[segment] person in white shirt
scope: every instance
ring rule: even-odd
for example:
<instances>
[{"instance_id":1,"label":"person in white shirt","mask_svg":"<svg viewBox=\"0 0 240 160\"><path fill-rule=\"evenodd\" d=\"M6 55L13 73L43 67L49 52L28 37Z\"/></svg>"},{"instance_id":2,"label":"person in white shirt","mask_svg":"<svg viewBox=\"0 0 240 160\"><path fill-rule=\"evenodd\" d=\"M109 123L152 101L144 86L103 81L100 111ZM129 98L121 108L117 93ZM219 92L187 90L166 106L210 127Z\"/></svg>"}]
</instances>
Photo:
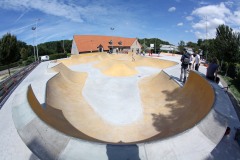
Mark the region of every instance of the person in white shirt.
<instances>
[{"instance_id":1,"label":"person in white shirt","mask_svg":"<svg viewBox=\"0 0 240 160\"><path fill-rule=\"evenodd\" d=\"M198 71L200 64L200 57L198 53L197 52L195 58L194 62L195 66L195 70Z\"/></svg>"},{"instance_id":2,"label":"person in white shirt","mask_svg":"<svg viewBox=\"0 0 240 160\"><path fill-rule=\"evenodd\" d=\"M193 67L192 67L194 60L194 58L192 54L190 56L189 66L189 70L192 70Z\"/></svg>"}]
</instances>

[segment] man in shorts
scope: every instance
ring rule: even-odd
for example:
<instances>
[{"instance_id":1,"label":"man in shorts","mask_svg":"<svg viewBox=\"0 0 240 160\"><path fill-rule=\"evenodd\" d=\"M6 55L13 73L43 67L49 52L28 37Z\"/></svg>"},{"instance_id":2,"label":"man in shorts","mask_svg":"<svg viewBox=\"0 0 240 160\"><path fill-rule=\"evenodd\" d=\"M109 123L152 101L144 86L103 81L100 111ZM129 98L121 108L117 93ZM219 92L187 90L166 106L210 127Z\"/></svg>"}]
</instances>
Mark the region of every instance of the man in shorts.
<instances>
[{"instance_id":1,"label":"man in shorts","mask_svg":"<svg viewBox=\"0 0 240 160\"><path fill-rule=\"evenodd\" d=\"M185 83L187 76L187 71L190 60L190 54L185 50L184 49L184 54L182 56L180 60L182 62L181 67L180 81L184 80L183 81L183 83Z\"/></svg>"}]
</instances>

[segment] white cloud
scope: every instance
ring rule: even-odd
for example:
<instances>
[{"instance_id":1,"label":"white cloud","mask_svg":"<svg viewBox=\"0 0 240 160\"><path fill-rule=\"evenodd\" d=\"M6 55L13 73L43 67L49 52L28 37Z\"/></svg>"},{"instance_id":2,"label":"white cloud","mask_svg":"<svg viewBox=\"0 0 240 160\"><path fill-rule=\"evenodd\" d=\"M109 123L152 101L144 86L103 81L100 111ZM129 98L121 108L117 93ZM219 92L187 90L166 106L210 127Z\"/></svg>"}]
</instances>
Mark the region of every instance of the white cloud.
<instances>
[{"instance_id":1,"label":"white cloud","mask_svg":"<svg viewBox=\"0 0 240 160\"><path fill-rule=\"evenodd\" d=\"M199 1L199 3L198 1L199 5L209 5L209 2L203 1Z\"/></svg>"},{"instance_id":2,"label":"white cloud","mask_svg":"<svg viewBox=\"0 0 240 160\"><path fill-rule=\"evenodd\" d=\"M173 12L177 9L174 7L172 7L168 9L169 12Z\"/></svg>"},{"instance_id":3,"label":"white cloud","mask_svg":"<svg viewBox=\"0 0 240 160\"><path fill-rule=\"evenodd\" d=\"M196 23L191 26L195 29L205 30L206 28L210 29L214 29L218 27L220 25L225 24L225 21L221 19L215 18L214 18L210 20L202 20L197 23Z\"/></svg>"},{"instance_id":4,"label":"white cloud","mask_svg":"<svg viewBox=\"0 0 240 160\"><path fill-rule=\"evenodd\" d=\"M200 17L206 17L206 16L211 18L212 17L216 17L223 18L228 15L231 15L231 11L227 8L226 7L223 2L218 5L210 5L198 8L192 12L192 15Z\"/></svg>"},{"instance_id":5,"label":"white cloud","mask_svg":"<svg viewBox=\"0 0 240 160\"><path fill-rule=\"evenodd\" d=\"M235 11L229 18L228 20L227 18L227 22L231 24L238 25L240 26L240 9L239 11Z\"/></svg>"},{"instance_id":6,"label":"white cloud","mask_svg":"<svg viewBox=\"0 0 240 160\"><path fill-rule=\"evenodd\" d=\"M188 16L185 18L189 21L191 21L195 18L191 16Z\"/></svg>"},{"instance_id":7,"label":"white cloud","mask_svg":"<svg viewBox=\"0 0 240 160\"><path fill-rule=\"evenodd\" d=\"M181 22L176 25L178 26L183 26L183 23Z\"/></svg>"},{"instance_id":8,"label":"white cloud","mask_svg":"<svg viewBox=\"0 0 240 160\"><path fill-rule=\"evenodd\" d=\"M65 4L60 1L38 0L38 1L20 0L22 1L14 0L2 0L0 3L1 8L7 9L20 10L20 11L28 9L35 9L47 14L53 15L55 16L64 17L73 21L80 22L82 22L83 21L79 11L83 8L78 7L73 5Z\"/></svg>"},{"instance_id":9,"label":"white cloud","mask_svg":"<svg viewBox=\"0 0 240 160\"><path fill-rule=\"evenodd\" d=\"M234 3L233 1L226 1L228 2L224 2L225 5L231 7L235 4Z\"/></svg>"},{"instance_id":10,"label":"white cloud","mask_svg":"<svg viewBox=\"0 0 240 160\"><path fill-rule=\"evenodd\" d=\"M194 31L196 36L199 38L206 37L206 32L207 32L207 37L210 38L214 38L215 36L216 28L220 25L224 24L230 26L240 26L240 11L232 11L228 8L226 7L225 3L221 3L217 5L209 5L198 8L192 11L192 13L190 16L186 17L187 20L192 19L189 17L193 17L196 20L198 20L193 23L192 24L192 28L196 31ZM230 5L231 3L227 4ZM201 36L204 35L205 35L205 36Z\"/></svg>"}]
</instances>

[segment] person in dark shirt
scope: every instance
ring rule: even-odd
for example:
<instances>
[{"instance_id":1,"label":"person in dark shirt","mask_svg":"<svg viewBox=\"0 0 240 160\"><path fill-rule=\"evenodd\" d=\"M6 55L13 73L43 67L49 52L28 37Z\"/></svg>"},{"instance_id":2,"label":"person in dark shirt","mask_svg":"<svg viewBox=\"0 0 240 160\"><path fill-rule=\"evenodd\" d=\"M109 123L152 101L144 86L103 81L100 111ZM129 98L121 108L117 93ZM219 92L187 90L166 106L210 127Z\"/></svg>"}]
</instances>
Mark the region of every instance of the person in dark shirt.
<instances>
[{"instance_id":1,"label":"person in dark shirt","mask_svg":"<svg viewBox=\"0 0 240 160\"><path fill-rule=\"evenodd\" d=\"M207 69L206 78L215 82L218 84L220 80L219 77L217 77L218 70L219 66L217 62L218 62L217 58L215 56L212 60L212 61L209 65Z\"/></svg>"}]
</instances>

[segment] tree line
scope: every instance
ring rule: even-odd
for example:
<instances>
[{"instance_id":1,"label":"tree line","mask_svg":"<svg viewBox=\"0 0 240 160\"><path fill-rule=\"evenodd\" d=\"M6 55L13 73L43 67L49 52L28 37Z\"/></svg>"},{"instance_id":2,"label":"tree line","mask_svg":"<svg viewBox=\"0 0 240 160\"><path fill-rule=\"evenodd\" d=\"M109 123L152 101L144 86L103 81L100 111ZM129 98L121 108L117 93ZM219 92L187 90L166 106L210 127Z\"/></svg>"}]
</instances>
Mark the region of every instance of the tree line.
<instances>
[{"instance_id":1,"label":"tree line","mask_svg":"<svg viewBox=\"0 0 240 160\"><path fill-rule=\"evenodd\" d=\"M35 48L35 56L34 53L34 46L26 44L25 42L19 40L18 41L16 36L9 33L7 33L0 38L0 70L9 69L9 68L21 65L27 65L37 60L36 57L36 45ZM42 43L37 46L38 50L38 56L47 55L49 55L51 60L52 59L67 57L67 54L71 52L71 50L72 40L59 40L61 41L57 41Z\"/></svg>"},{"instance_id":2,"label":"tree line","mask_svg":"<svg viewBox=\"0 0 240 160\"><path fill-rule=\"evenodd\" d=\"M220 67L221 74L228 77L232 78L232 81L237 85L235 85L238 90L240 90L240 33L238 32L234 32L233 29L226 25L219 25L216 29L216 37L212 39L202 40L203 39L198 39L197 43L189 42L186 45L183 40L179 42L179 50L181 50L182 51L184 47L189 47L193 48L194 52L198 52L200 50L204 51L203 52L204 57L206 60L209 64L214 57L218 58L218 63Z\"/></svg>"}]
</instances>

